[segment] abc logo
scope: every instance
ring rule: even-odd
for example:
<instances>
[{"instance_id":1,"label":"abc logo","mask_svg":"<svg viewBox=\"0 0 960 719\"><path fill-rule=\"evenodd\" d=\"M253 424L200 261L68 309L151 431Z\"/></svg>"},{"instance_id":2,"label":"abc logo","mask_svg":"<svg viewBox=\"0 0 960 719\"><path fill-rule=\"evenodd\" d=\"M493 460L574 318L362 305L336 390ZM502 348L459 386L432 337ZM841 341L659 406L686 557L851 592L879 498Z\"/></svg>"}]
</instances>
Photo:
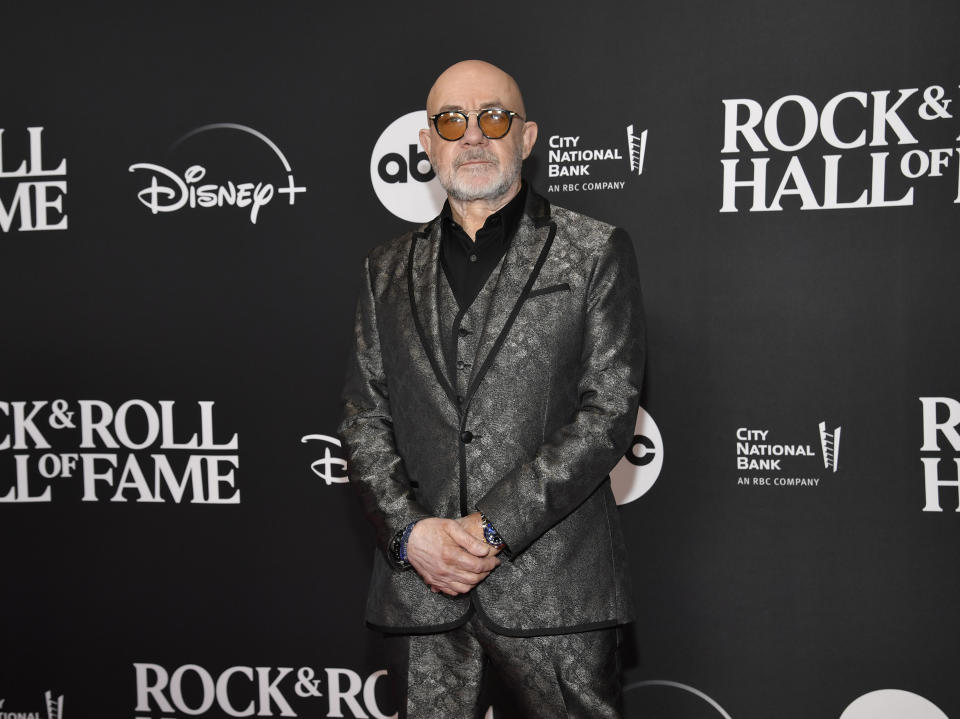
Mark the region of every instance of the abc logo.
<instances>
[{"instance_id":1,"label":"abc logo","mask_svg":"<svg viewBox=\"0 0 960 719\"><path fill-rule=\"evenodd\" d=\"M371 182L378 198L388 211L401 219L413 222L425 222L435 217L440 211L446 198L446 194L436 178L425 153L419 143L418 131L427 126L426 110L418 110L402 116L390 124L383 132L377 141L372 154L370 168Z\"/></svg>"},{"instance_id":2,"label":"abc logo","mask_svg":"<svg viewBox=\"0 0 960 719\"><path fill-rule=\"evenodd\" d=\"M653 419L644 409L640 407L633 440L625 455L611 472L611 487L618 505L629 503L639 498L651 488L659 476L663 462L663 445L659 430Z\"/></svg>"},{"instance_id":3,"label":"abc logo","mask_svg":"<svg viewBox=\"0 0 960 719\"><path fill-rule=\"evenodd\" d=\"M947 715L935 705L923 697L910 692L894 689L884 689L871 692L860 697L848 706L839 719L948 719Z\"/></svg>"}]
</instances>

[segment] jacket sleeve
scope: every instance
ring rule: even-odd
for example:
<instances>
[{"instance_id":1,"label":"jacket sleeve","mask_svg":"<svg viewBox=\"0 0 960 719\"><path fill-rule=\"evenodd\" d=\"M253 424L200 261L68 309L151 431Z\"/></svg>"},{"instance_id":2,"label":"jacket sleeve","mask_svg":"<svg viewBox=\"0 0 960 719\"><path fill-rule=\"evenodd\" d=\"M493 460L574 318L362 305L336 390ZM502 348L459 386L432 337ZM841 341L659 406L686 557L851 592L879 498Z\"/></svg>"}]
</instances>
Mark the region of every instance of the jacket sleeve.
<instances>
[{"instance_id":1,"label":"jacket sleeve","mask_svg":"<svg viewBox=\"0 0 960 719\"><path fill-rule=\"evenodd\" d=\"M617 229L598 251L588 282L578 384L579 406L569 422L550 435L530 460L514 468L492 487L477 504L505 542L509 551L505 556L513 559L539 537L575 509L593 493L625 453L632 439L637 415L645 352L645 332L636 259L631 239L624 231Z\"/></svg>"},{"instance_id":2,"label":"jacket sleeve","mask_svg":"<svg viewBox=\"0 0 960 719\"><path fill-rule=\"evenodd\" d=\"M364 263L361 291L357 306L355 325L355 342L351 350L346 379L342 395L343 415L338 430L347 453L349 480L359 495L365 512L375 527L379 546L386 552L390 539L410 522L431 516L414 498L404 464L396 449L390 403L388 381L383 365L369 256Z\"/></svg>"}]
</instances>

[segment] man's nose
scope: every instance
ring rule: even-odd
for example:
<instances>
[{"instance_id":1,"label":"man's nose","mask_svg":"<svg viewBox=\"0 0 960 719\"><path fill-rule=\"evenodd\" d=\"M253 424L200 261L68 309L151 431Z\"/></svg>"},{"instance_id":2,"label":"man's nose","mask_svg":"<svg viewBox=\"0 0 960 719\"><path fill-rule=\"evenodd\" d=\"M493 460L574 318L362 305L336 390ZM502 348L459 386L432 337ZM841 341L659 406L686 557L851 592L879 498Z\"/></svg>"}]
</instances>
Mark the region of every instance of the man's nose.
<instances>
[{"instance_id":1,"label":"man's nose","mask_svg":"<svg viewBox=\"0 0 960 719\"><path fill-rule=\"evenodd\" d=\"M476 115L470 115L468 119L466 131L464 135L461 139L463 143L471 145L487 143L487 139L480 129L478 120Z\"/></svg>"}]
</instances>

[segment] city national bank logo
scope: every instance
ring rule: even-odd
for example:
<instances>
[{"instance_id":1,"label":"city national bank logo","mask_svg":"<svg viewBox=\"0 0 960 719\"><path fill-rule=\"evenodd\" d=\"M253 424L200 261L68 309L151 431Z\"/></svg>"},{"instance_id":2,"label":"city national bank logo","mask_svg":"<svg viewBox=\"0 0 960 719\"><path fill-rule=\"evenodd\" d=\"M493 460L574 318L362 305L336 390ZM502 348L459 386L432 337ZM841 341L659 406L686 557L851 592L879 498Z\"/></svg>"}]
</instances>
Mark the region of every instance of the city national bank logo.
<instances>
[{"instance_id":1,"label":"city national bank logo","mask_svg":"<svg viewBox=\"0 0 960 719\"><path fill-rule=\"evenodd\" d=\"M823 461L825 469L829 469L836 473L838 466L841 428L838 427L832 431L828 430L825 422L820 422L819 429Z\"/></svg>"},{"instance_id":2,"label":"city national bank logo","mask_svg":"<svg viewBox=\"0 0 960 719\"><path fill-rule=\"evenodd\" d=\"M310 468L317 476L324 480L327 485L345 483L349 481L347 474L347 461L342 455L342 443L337 437L320 434L311 434L301 437L301 443L318 442L323 449L323 455L311 463Z\"/></svg>"},{"instance_id":3,"label":"city national bank logo","mask_svg":"<svg viewBox=\"0 0 960 719\"><path fill-rule=\"evenodd\" d=\"M63 719L64 696L60 695L55 698L50 690L44 693L44 712L38 711L23 711L5 707L5 699L0 698L0 719Z\"/></svg>"},{"instance_id":4,"label":"city national bank logo","mask_svg":"<svg viewBox=\"0 0 960 719\"><path fill-rule=\"evenodd\" d=\"M383 131L375 144L370 161L370 175L373 188L382 205L394 215L406 221L420 223L429 221L438 215L446 199L446 195L419 141L419 131L427 126L426 110L416 110L397 118Z\"/></svg>"},{"instance_id":5,"label":"city national bank logo","mask_svg":"<svg viewBox=\"0 0 960 719\"><path fill-rule=\"evenodd\" d=\"M170 671L162 665L151 663L134 663L136 690L136 719L178 719L182 717L203 715L222 716L294 717L299 716L351 717L357 719L396 719L397 713L386 715L377 700L377 681L388 673L381 669L364 677L353 669L328 667L321 670L308 667L231 666L217 673L195 664L185 664Z\"/></svg>"},{"instance_id":6,"label":"city national bank logo","mask_svg":"<svg viewBox=\"0 0 960 719\"><path fill-rule=\"evenodd\" d=\"M819 454L815 449L815 443L784 441L768 429L741 427L736 430L736 467L741 473L738 477L737 484L746 486L819 487L822 478L814 473L822 466L832 473L838 472L841 430L840 426L830 430L825 422L819 422Z\"/></svg>"},{"instance_id":7,"label":"city national bank logo","mask_svg":"<svg viewBox=\"0 0 960 719\"><path fill-rule=\"evenodd\" d=\"M737 212L747 206L750 212L783 211L785 200L789 209L816 210L913 206L916 181L924 177L943 184L956 175L954 203L960 203L960 150L955 143L957 128L950 107L953 100L942 85L931 85L925 88L841 92L819 106L805 96L793 94L778 98L767 106L751 98L723 99L724 132L722 154L742 156L720 159L723 171L722 213Z\"/></svg>"},{"instance_id":8,"label":"city national bank logo","mask_svg":"<svg viewBox=\"0 0 960 719\"><path fill-rule=\"evenodd\" d=\"M957 504L956 512L960 512L960 433L957 428L960 424L960 401L946 397L921 397L923 440L921 447L921 462L923 466L925 503L923 508L924 512L942 512L941 499L942 492L946 497L954 497Z\"/></svg>"},{"instance_id":9,"label":"city national bank logo","mask_svg":"<svg viewBox=\"0 0 960 719\"><path fill-rule=\"evenodd\" d=\"M28 141L26 156L14 169L7 169L8 164L13 167L9 157L4 154L4 129L0 127L0 231L7 233L12 227L19 231L67 230L68 220L63 207L63 197L67 192L66 174L67 166L66 159L62 159L54 166L45 168L43 158L43 127L28 127L27 131Z\"/></svg>"},{"instance_id":10,"label":"city national bank logo","mask_svg":"<svg viewBox=\"0 0 960 719\"><path fill-rule=\"evenodd\" d=\"M618 505L626 504L638 499L649 491L659 477L664 462L663 442L658 426L649 413L642 406L638 412L634 437L625 455L610 473L611 487Z\"/></svg>"},{"instance_id":11,"label":"city national bank logo","mask_svg":"<svg viewBox=\"0 0 960 719\"><path fill-rule=\"evenodd\" d=\"M548 184L548 192L618 191L623 189L630 177L642 175L645 160L648 130L637 131L634 124L626 125L624 139L614 144L585 139L582 135L552 134L548 140L548 155L547 174L552 184ZM554 181L561 177L560 183Z\"/></svg>"},{"instance_id":12,"label":"city national bank logo","mask_svg":"<svg viewBox=\"0 0 960 719\"><path fill-rule=\"evenodd\" d=\"M171 152L192 138L205 133L225 131L250 135L257 139L275 155L283 172L273 171L268 178L231 178L212 174L208 176L208 169L200 164L191 164L180 174L161 165L149 163L137 163L130 166L128 171L144 173L149 177L149 184L137 193L138 200L154 214L175 212L185 208L220 208L225 206L243 209L252 224L256 224L261 210L273 201L275 194L286 195L289 205L294 205L298 194L306 192L307 188L296 184L291 166L285 155L273 141L259 131L243 125L231 123L217 123L196 128L176 141L170 148Z\"/></svg>"},{"instance_id":13,"label":"city national bank logo","mask_svg":"<svg viewBox=\"0 0 960 719\"><path fill-rule=\"evenodd\" d=\"M82 502L188 503L205 505L240 504L240 492L234 475L239 466L237 433L224 441L218 440L214 426L214 401L199 401L192 409L172 401L149 402L133 398L116 406L100 400L80 400L74 403L59 399L50 401L0 401L0 503L50 503L64 495L80 496Z\"/></svg>"}]
</instances>

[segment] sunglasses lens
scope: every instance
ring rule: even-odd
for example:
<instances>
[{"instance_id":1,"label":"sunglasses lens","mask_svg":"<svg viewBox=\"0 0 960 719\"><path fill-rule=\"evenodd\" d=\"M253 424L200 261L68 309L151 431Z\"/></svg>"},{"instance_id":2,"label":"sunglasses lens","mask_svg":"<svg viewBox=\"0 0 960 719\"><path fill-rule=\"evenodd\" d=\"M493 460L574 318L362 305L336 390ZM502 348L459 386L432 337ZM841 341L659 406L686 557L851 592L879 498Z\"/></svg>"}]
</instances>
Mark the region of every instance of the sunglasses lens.
<instances>
[{"instance_id":1,"label":"sunglasses lens","mask_svg":"<svg viewBox=\"0 0 960 719\"><path fill-rule=\"evenodd\" d=\"M436 128L439 135L443 138L449 140L455 140L459 139L465 134L467 122L464 116L458 113L452 112L446 112L437 116L436 121Z\"/></svg>"},{"instance_id":2,"label":"sunglasses lens","mask_svg":"<svg viewBox=\"0 0 960 719\"><path fill-rule=\"evenodd\" d=\"M506 135L511 125L511 117L509 113L503 110L494 109L492 110L485 110L478 115L478 122L481 130L485 136L491 139L499 139Z\"/></svg>"}]
</instances>

